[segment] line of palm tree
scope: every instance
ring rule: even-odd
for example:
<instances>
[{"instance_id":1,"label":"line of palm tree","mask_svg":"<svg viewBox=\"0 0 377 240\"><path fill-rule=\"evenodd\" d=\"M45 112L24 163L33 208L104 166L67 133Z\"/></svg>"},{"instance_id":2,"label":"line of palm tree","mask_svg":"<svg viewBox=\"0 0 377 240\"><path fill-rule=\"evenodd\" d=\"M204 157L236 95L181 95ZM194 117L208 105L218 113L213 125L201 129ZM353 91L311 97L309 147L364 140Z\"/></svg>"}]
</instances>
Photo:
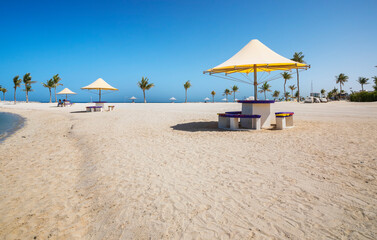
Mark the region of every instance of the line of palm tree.
<instances>
[{"instance_id":1,"label":"line of palm tree","mask_svg":"<svg viewBox=\"0 0 377 240\"><path fill-rule=\"evenodd\" d=\"M2 90L2 85L0 85L0 93ZM1 101L1 96L0 98L0 103Z\"/></svg>"},{"instance_id":2,"label":"line of palm tree","mask_svg":"<svg viewBox=\"0 0 377 240\"><path fill-rule=\"evenodd\" d=\"M305 63L304 59L303 61L304 56L302 52L296 53L298 52L295 52L292 59L290 60L292 60L299 63ZM297 79L298 95L298 103L300 100L300 96L299 79L299 73L298 69L296 69L297 75Z\"/></svg>"},{"instance_id":3,"label":"line of palm tree","mask_svg":"<svg viewBox=\"0 0 377 240\"><path fill-rule=\"evenodd\" d=\"M43 86L49 89L50 99L49 98L49 103L51 103L52 102L51 89L56 87L54 79L49 79L51 80L47 80L46 83L42 83Z\"/></svg>"},{"instance_id":4,"label":"line of palm tree","mask_svg":"<svg viewBox=\"0 0 377 240\"><path fill-rule=\"evenodd\" d=\"M5 102L5 94L7 91L7 89L6 88L2 88L1 86L1 90L3 94L3 99Z\"/></svg>"},{"instance_id":5,"label":"line of palm tree","mask_svg":"<svg viewBox=\"0 0 377 240\"><path fill-rule=\"evenodd\" d=\"M225 89L223 95L227 96L226 97L226 102L228 102L228 95L231 95L231 91L229 89Z\"/></svg>"},{"instance_id":6,"label":"line of palm tree","mask_svg":"<svg viewBox=\"0 0 377 240\"><path fill-rule=\"evenodd\" d=\"M288 98L286 94L286 84L287 80L288 80L292 79L292 75L291 74L287 72L283 72L282 74L281 72L281 76L284 78L284 92L285 100L287 101Z\"/></svg>"},{"instance_id":7,"label":"line of palm tree","mask_svg":"<svg viewBox=\"0 0 377 240\"><path fill-rule=\"evenodd\" d=\"M14 88L14 104L16 104L16 93L17 87L21 87L22 79L19 78L19 75L18 75L13 78Z\"/></svg>"},{"instance_id":8,"label":"line of palm tree","mask_svg":"<svg viewBox=\"0 0 377 240\"><path fill-rule=\"evenodd\" d=\"M26 103L28 103L29 102L28 95L29 92L33 91L31 85L31 84L36 83L36 81L32 81L32 77L31 77L30 73L26 73L23 77L23 82L25 86L24 92L25 90L26 94Z\"/></svg>"},{"instance_id":9,"label":"line of palm tree","mask_svg":"<svg viewBox=\"0 0 377 240\"><path fill-rule=\"evenodd\" d=\"M272 95L275 99L275 101L277 97L278 98L280 94L280 91L275 90L273 93L273 95Z\"/></svg>"},{"instance_id":10,"label":"line of palm tree","mask_svg":"<svg viewBox=\"0 0 377 240\"><path fill-rule=\"evenodd\" d=\"M138 81L138 86L142 89L144 98L144 103L146 103L145 89L146 90L148 90L155 86L154 85L153 83L149 83L149 79L146 77L142 77L141 81L139 83Z\"/></svg>"},{"instance_id":11,"label":"line of palm tree","mask_svg":"<svg viewBox=\"0 0 377 240\"><path fill-rule=\"evenodd\" d=\"M212 101L214 104L214 98L216 94L216 92L214 91L211 92L212 97Z\"/></svg>"},{"instance_id":12,"label":"line of palm tree","mask_svg":"<svg viewBox=\"0 0 377 240\"><path fill-rule=\"evenodd\" d=\"M259 88L260 89L259 92L262 93L263 91L264 95L266 101L266 91L271 92L270 86L271 87L267 82L263 83Z\"/></svg>"},{"instance_id":13,"label":"line of palm tree","mask_svg":"<svg viewBox=\"0 0 377 240\"><path fill-rule=\"evenodd\" d=\"M236 91L237 93L239 89L238 86L234 85L232 88L232 92L234 96L234 103L236 100Z\"/></svg>"},{"instance_id":14,"label":"line of palm tree","mask_svg":"<svg viewBox=\"0 0 377 240\"><path fill-rule=\"evenodd\" d=\"M348 81L349 77L344 74L345 73L341 73L337 76L335 76L337 85L339 82L340 88L340 92L342 92L342 85L344 85L344 83Z\"/></svg>"},{"instance_id":15,"label":"line of palm tree","mask_svg":"<svg viewBox=\"0 0 377 240\"><path fill-rule=\"evenodd\" d=\"M362 91L364 91L363 86L367 84L369 84L369 79L364 77L359 77L359 79L357 80L360 85L361 83Z\"/></svg>"},{"instance_id":16,"label":"line of palm tree","mask_svg":"<svg viewBox=\"0 0 377 240\"><path fill-rule=\"evenodd\" d=\"M289 92L285 92L284 96L286 100L286 102L289 97Z\"/></svg>"},{"instance_id":17,"label":"line of palm tree","mask_svg":"<svg viewBox=\"0 0 377 240\"><path fill-rule=\"evenodd\" d=\"M57 75L54 75L52 79L54 84L54 85L53 89L54 87L55 102L57 102L56 89L58 86L62 86L64 85L60 83L61 79L59 76L59 74L55 74Z\"/></svg>"},{"instance_id":18,"label":"line of palm tree","mask_svg":"<svg viewBox=\"0 0 377 240\"><path fill-rule=\"evenodd\" d=\"M321 89L321 91L320 92L322 97L325 97L326 90L325 89Z\"/></svg>"},{"instance_id":19,"label":"line of palm tree","mask_svg":"<svg viewBox=\"0 0 377 240\"><path fill-rule=\"evenodd\" d=\"M185 103L187 103L187 91L191 86L191 84L189 80L185 82L183 86L184 86L185 92Z\"/></svg>"},{"instance_id":20,"label":"line of palm tree","mask_svg":"<svg viewBox=\"0 0 377 240\"><path fill-rule=\"evenodd\" d=\"M291 98L294 98L293 91L298 88L294 86L296 85L292 84L294 85L290 85L289 87L292 93Z\"/></svg>"}]
</instances>

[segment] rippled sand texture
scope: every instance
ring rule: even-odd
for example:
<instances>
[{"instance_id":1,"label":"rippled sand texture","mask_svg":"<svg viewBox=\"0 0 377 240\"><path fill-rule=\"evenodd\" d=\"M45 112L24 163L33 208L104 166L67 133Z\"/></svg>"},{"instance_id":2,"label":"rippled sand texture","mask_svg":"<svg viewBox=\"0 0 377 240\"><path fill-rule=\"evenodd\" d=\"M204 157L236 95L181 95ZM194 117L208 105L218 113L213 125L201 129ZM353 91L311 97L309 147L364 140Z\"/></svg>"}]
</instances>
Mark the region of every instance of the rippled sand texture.
<instances>
[{"instance_id":1,"label":"rippled sand texture","mask_svg":"<svg viewBox=\"0 0 377 240\"><path fill-rule=\"evenodd\" d=\"M217 112L241 109L240 104L224 104L116 104L115 112L93 113L83 113L84 105L78 104L71 108L55 108L47 104L3 106L0 110L18 113L28 119L25 127L1 143L0 180L0 235L6 239L47 239L272 239L377 239L377 103L362 104L344 103L314 104L277 103L273 105L273 111L295 111L295 128L283 131L269 130L242 132L219 131L216 126Z\"/></svg>"}]
</instances>

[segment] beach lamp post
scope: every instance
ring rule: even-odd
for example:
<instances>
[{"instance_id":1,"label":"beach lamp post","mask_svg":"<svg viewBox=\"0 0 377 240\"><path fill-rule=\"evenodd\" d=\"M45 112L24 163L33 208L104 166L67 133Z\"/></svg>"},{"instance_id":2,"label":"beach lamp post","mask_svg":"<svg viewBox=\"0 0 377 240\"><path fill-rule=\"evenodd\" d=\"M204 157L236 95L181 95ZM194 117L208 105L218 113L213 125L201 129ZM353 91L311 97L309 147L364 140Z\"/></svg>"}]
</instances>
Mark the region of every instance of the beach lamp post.
<instances>
[{"instance_id":1,"label":"beach lamp post","mask_svg":"<svg viewBox=\"0 0 377 240\"><path fill-rule=\"evenodd\" d=\"M101 78L98 78L98 79L89 85L81 88L81 89L92 90L98 90L99 98L99 102L101 102L102 89L103 90L110 90L115 91L119 90L115 88L110 85Z\"/></svg>"},{"instance_id":2,"label":"beach lamp post","mask_svg":"<svg viewBox=\"0 0 377 240\"><path fill-rule=\"evenodd\" d=\"M68 99L67 96L68 95L75 94L77 93L72 92L70 89L66 88L64 89L58 93L56 94L61 95L66 95L66 99L65 97L66 101Z\"/></svg>"},{"instance_id":3,"label":"beach lamp post","mask_svg":"<svg viewBox=\"0 0 377 240\"><path fill-rule=\"evenodd\" d=\"M311 66L306 64L293 61L282 56L274 52L258 40L257 39L253 39L238 52L229 59L221 64L213 68L204 71L203 74L210 74L208 75L230 80L254 85L254 99L257 100L257 91L258 84L262 84L265 82L277 79L276 76L258 83L257 76L257 72L265 72L269 73L272 71L289 71L293 69L302 69L307 70ZM253 73L254 78L249 78L249 73ZM243 77L237 77L237 73Z\"/></svg>"},{"instance_id":4,"label":"beach lamp post","mask_svg":"<svg viewBox=\"0 0 377 240\"><path fill-rule=\"evenodd\" d=\"M211 100L207 97L204 99L205 104L206 102L207 104L207 101Z\"/></svg>"},{"instance_id":5,"label":"beach lamp post","mask_svg":"<svg viewBox=\"0 0 377 240\"><path fill-rule=\"evenodd\" d=\"M132 97L128 99L132 100L132 103L135 103L135 101L137 98L133 96Z\"/></svg>"},{"instance_id":6,"label":"beach lamp post","mask_svg":"<svg viewBox=\"0 0 377 240\"><path fill-rule=\"evenodd\" d=\"M172 97L169 99L171 102L171 103L175 103L173 102L176 101L176 98Z\"/></svg>"}]
</instances>

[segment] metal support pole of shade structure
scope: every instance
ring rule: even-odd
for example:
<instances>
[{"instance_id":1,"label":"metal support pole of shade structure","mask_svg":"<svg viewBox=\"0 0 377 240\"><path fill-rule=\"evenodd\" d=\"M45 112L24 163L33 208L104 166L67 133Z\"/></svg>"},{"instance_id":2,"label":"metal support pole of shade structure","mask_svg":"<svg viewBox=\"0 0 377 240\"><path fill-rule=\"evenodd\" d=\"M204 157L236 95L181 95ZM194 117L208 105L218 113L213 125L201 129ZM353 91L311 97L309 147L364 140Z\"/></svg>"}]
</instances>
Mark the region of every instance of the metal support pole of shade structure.
<instances>
[{"instance_id":1,"label":"metal support pole of shade structure","mask_svg":"<svg viewBox=\"0 0 377 240\"><path fill-rule=\"evenodd\" d=\"M258 86L257 79L257 68L255 63L254 65L254 99L257 100L257 84Z\"/></svg>"}]
</instances>

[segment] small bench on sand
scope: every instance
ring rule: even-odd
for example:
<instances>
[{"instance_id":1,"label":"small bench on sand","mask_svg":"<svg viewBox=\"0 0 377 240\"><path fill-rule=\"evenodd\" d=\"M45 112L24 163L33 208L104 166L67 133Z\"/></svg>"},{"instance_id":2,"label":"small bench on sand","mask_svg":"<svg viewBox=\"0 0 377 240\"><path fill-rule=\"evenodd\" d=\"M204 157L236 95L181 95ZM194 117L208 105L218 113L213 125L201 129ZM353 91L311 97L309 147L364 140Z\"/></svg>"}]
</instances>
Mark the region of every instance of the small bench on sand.
<instances>
[{"instance_id":1,"label":"small bench on sand","mask_svg":"<svg viewBox=\"0 0 377 240\"><path fill-rule=\"evenodd\" d=\"M89 112L101 112L103 111L103 107L101 106L88 106L87 108L86 106L86 111Z\"/></svg>"},{"instance_id":2,"label":"small bench on sand","mask_svg":"<svg viewBox=\"0 0 377 240\"><path fill-rule=\"evenodd\" d=\"M286 128L292 128L293 126L293 118L294 112L277 112L275 113L276 119L276 129L281 130L285 129Z\"/></svg>"},{"instance_id":3,"label":"small bench on sand","mask_svg":"<svg viewBox=\"0 0 377 240\"><path fill-rule=\"evenodd\" d=\"M243 118L247 118L252 119L252 123L250 127L246 129L260 130L261 126L260 121L261 115L248 115L240 114L240 112L225 112L227 113L222 113L218 114L218 127L222 129L238 130L239 128L239 119Z\"/></svg>"}]
</instances>

